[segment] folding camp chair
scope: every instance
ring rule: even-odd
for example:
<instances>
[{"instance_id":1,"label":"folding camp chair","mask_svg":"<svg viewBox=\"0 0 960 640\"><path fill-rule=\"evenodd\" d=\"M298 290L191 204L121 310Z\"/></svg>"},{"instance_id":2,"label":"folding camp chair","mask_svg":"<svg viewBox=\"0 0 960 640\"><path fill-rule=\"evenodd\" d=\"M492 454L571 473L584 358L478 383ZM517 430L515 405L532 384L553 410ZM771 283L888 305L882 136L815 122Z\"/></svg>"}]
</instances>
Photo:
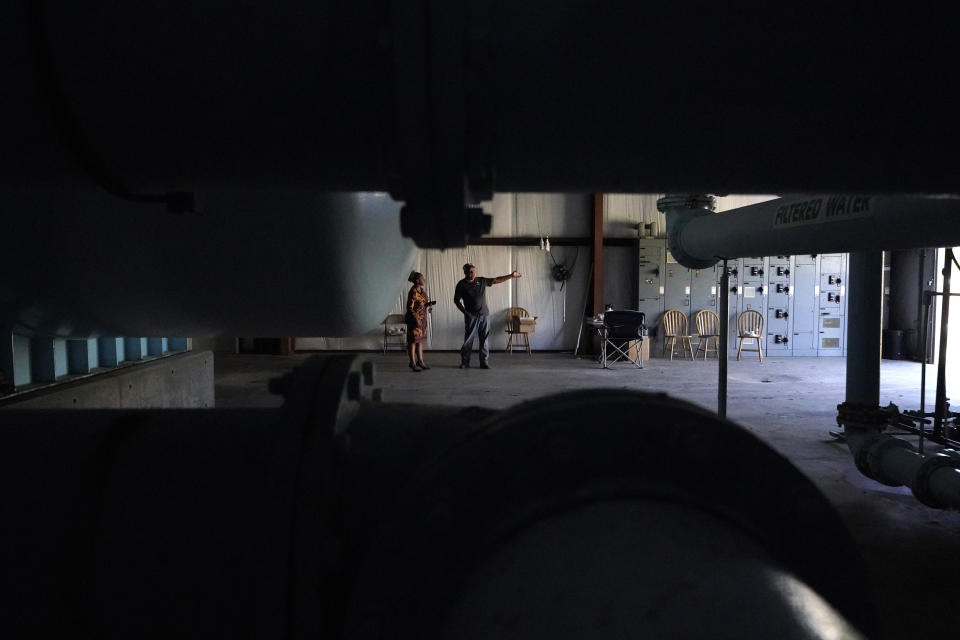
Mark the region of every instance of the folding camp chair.
<instances>
[{"instance_id":1,"label":"folding camp chair","mask_svg":"<svg viewBox=\"0 0 960 640\"><path fill-rule=\"evenodd\" d=\"M645 316L643 312L628 310L606 311L603 319L601 356L602 368L609 368L610 364L623 360L630 361L639 368L643 369L643 360L642 349L645 332ZM609 346L614 352L612 359L607 356ZM635 349L636 357L631 357L630 352Z\"/></svg>"}]
</instances>

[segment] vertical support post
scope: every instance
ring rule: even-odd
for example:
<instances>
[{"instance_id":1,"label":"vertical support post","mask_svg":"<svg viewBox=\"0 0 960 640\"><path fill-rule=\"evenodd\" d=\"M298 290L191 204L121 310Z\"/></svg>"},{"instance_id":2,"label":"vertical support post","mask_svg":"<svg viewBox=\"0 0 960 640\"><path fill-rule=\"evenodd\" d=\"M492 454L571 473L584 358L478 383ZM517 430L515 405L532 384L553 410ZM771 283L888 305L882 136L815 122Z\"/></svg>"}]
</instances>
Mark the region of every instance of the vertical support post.
<instances>
[{"instance_id":1,"label":"vertical support post","mask_svg":"<svg viewBox=\"0 0 960 640\"><path fill-rule=\"evenodd\" d=\"M88 373L93 369L99 366L98 340L94 339L72 339L67 341L67 366L69 374L84 374Z\"/></svg>"},{"instance_id":2,"label":"vertical support post","mask_svg":"<svg viewBox=\"0 0 960 640\"><path fill-rule=\"evenodd\" d=\"M594 193L593 198L591 235L592 245L592 311L594 315L601 313L604 308L604 260L603 249L604 219L605 214L604 207L604 193ZM605 346L601 341L600 348L605 350Z\"/></svg>"},{"instance_id":3,"label":"vertical support post","mask_svg":"<svg viewBox=\"0 0 960 640\"><path fill-rule=\"evenodd\" d=\"M939 354L933 434L936 438L944 436L944 422L946 418L946 368L949 314L952 265L954 256L951 248L946 248L945 253L945 258L942 272L943 276L943 282Z\"/></svg>"},{"instance_id":4,"label":"vertical support post","mask_svg":"<svg viewBox=\"0 0 960 640\"><path fill-rule=\"evenodd\" d=\"M925 422L926 370L927 365L928 345L929 340L928 335L929 319L932 299L933 297L930 291L922 289L923 301L923 307L920 346L922 351L921 368L920 403L920 419L919 428L920 432L918 450L920 454L924 454Z\"/></svg>"},{"instance_id":5,"label":"vertical support post","mask_svg":"<svg viewBox=\"0 0 960 640\"><path fill-rule=\"evenodd\" d=\"M727 258L724 258L722 266L722 272L720 282L720 294L718 303L720 316L718 359L718 415L722 418L726 417L729 347L728 349L729 329L729 274Z\"/></svg>"},{"instance_id":6,"label":"vertical support post","mask_svg":"<svg viewBox=\"0 0 960 640\"><path fill-rule=\"evenodd\" d=\"M883 252L870 250L850 253L848 297L846 383L846 402L853 404L878 406L880 399L881 327L882 323L883 275Z\"/></svg>"}]
</instances>

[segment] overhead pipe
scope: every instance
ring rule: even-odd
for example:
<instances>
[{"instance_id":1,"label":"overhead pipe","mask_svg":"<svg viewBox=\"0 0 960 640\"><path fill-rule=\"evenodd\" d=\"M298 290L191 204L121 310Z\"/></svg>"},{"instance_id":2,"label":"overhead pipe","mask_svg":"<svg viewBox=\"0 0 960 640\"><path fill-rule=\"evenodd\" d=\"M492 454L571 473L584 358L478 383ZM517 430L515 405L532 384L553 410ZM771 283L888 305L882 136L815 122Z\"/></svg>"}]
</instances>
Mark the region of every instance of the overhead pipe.
<instances>
[{"instance_id":1,"label":"overhead pipe","mask_svg":"<svg viewBox=\"0 0 960 640\"><path fill-rule=\"evenodd\" d=\"M717 263L720 258L734 258L750 256L845 252L875 249L901 249L932 246L952 246L960 244L960 196L925 197L838 195L817 195L777 199L712 215L713 201L709 196L669 194L658 201L658 208L666 214L669 250L679 263L690 268L706 268Z\"/></svg>"},{"instance_id":2,"label":"overhead pipe","mask_svg":"<svg viewBox=\"0 0 960 640\"><path fill-rule=\"evenodd\" d=\"M960 453L952 451L931 456L921 454L908 442L882 433L888 424L896 423L899 413L894 407L879 408L880 342L880 319L882 296L882 249L960 245L960 199L955 197L817 196L774 200L713 215L714 199L705 195L668 194L658 201L658 208L667 215L668 248L679 263L690 268L707 268L721 259L749 256L837 252L851 252L849 325L858 329L847 334L847 401L838 406L837 422L845 427L846 440L859 470L869 477L889 486L907 485L921 502L931 507L960 509Z\"/></svg>"}]
</instances>

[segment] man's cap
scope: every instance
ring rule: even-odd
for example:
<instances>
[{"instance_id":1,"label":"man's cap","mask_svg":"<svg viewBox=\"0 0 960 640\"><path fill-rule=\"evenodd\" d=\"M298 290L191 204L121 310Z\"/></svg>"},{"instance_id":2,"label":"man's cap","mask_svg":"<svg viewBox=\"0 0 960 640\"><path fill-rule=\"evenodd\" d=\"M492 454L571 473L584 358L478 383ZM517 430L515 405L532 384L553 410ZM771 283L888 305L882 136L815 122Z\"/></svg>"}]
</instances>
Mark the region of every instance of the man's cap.
<instances>
[{"instance_id":1,"label":"man's cap","mask_svg":"<svg viewBox=\"0 0 960 640\"><path fill-rule=\"evenodd\" d=\"M465 263L463 266L463 270L466 270L470 268L475 268L475 265L474 265L470 263Z\"/></svg>"}]
</instances>

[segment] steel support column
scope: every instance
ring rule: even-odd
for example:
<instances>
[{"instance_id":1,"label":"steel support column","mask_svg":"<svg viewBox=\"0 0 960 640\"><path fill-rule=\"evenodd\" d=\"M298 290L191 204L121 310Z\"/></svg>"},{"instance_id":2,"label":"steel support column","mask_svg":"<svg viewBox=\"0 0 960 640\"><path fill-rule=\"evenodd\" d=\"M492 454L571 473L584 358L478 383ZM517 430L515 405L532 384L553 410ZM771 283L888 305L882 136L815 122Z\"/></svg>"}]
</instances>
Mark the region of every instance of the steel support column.
<instances>
[{"instance_id":1,"label":"steel support column","mask_svg":"<svg viewBox=\"0 0 960 640\"><path fill-rule=\"evenodd\" d=\"M593 203L591 220L592 264L590 301L593 315L602 313L604 309L604 245L603 241L604 223L604 195L596 192L593 196ZM606 345L601 339L599 346L605 355ZM590 345L597 345L596 336L591 335ZM585 320L581 318L581 323Z\"/></svg>"},{"instance_id":2,"label":"steel support column","mask_svg":"<svg viewBox=\"0 0 960 640\"><path fill-rule=\"evenodd\" d=\"M874 406L879 405L881 344L883 251L860 251L850 253L849 272L847 337L846 402Z\"/></svg>"},{"instance_id":3,"label":"steel support column","mask_svg":"<svg viewBox=\"0 0 960 640\"><path fill-rule=\"evenodd\" d=\"M936 437L944 435L944 423L946 408L946 367L948 336L949 310L951 294L951 278L953 262L953 252L951 248L947 248L944 253L943 278L940 337L938 360L936 395L933 433Z\"/></svg>"},{"instance_id":4,"label":"steel support column","mask_svg":"<svg viewBox=\"0 0 960 640\"><path fill-rule=\"evenodd\" d=\"M726 417L727 394L727 376L729 349L728 345L729 335L729 274L727 260L723 259L718 306L719 318L720 316L718 355L718 415L722 418Z\"/></svg>"},{"instance_id":5,"label":"steel support column","mask_svg":"<svg viewBox=\"0 0 960 640\"><path fill-rule=\"evenodd\" d=\"M592 301L594 314L601 313L604 309L604 259L603 250L604 218L605 214L604 207L604 194L596 193L593 198L592 221L592 232L591 236L593 256L593 290Z\"/></svg>"}]
</instances>

